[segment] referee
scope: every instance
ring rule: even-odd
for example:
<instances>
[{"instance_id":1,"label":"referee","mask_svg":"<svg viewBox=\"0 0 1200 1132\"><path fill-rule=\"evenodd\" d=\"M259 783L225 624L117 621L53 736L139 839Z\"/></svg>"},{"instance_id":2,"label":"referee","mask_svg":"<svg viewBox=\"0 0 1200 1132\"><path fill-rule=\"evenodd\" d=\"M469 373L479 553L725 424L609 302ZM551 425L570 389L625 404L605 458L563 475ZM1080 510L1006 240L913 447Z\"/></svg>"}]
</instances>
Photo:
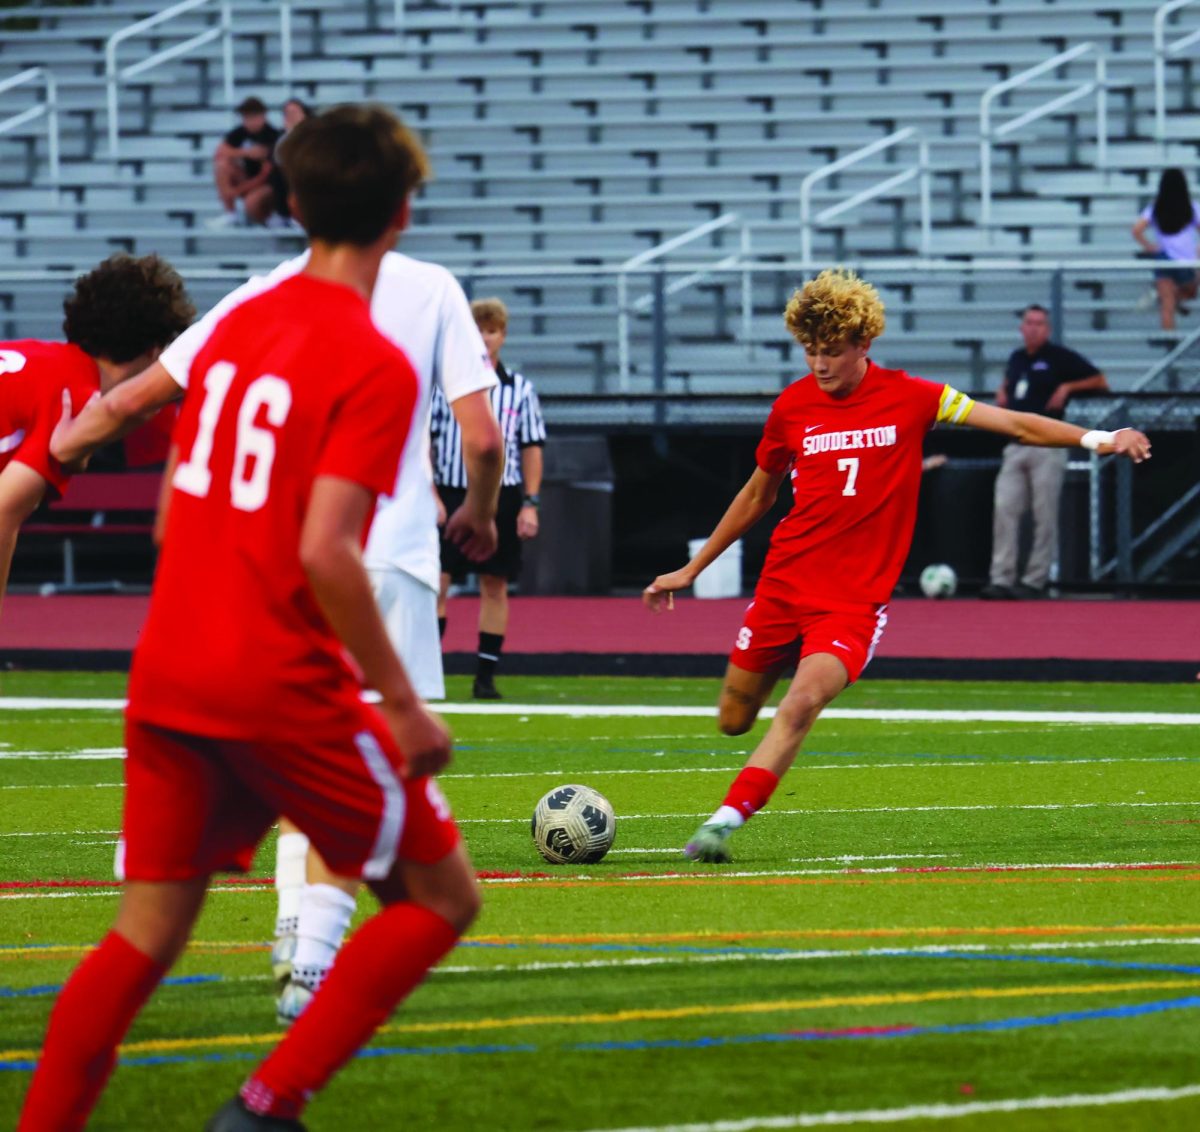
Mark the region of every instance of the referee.
<instances>
[{"instance_id":1,"label":"referee","mask_svg":"<svg viewBox=\"0 0 1200 1132\"><path fill-rule=\"evenodd\" d=\"M469 571L478 573L481 593L477 666L473 686L474 699L501 699L493 678L502 650L509 617L508 584L520 575L521 542L539 534L539 494L543 473L543 449L546 433L538 398L532 384L520 373L507 370L498 356L506 337L508 313L504 303L496 297L474 301L470 306L500 384L491 388L492 407L504 437L505 464L496 516L499 539L497 552L483 563L470 562L454 544L441 540L441 580L438 613L440 631L444 634L446 623L446 602L450 581L461 581ZM441 504L439 522L461 505L467 488L461 432L440 390L435 389L431 420L434 478Z\"/></svg>"}]
</instances>

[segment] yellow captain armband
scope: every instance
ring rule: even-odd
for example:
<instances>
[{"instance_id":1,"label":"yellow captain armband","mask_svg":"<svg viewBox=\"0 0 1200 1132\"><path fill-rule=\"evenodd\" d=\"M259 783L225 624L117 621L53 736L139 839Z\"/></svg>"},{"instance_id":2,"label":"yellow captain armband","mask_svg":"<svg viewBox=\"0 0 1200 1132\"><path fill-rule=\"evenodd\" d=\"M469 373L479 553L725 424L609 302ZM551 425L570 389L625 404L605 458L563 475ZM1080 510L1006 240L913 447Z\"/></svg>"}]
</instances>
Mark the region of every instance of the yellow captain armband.
<instances>
[{"instance_id":1,"label":"yellow captain armband","mask_svg":"<svg viewBox=\"0 0 1200 1132\"><path fill-rule=\"evenodd\" d=\"M936 421L940 423L962 424L966 422L967 418L975 405L974 400L950 386L945 385L940 396L938 411Z\"/></svg>"}]
</instances>

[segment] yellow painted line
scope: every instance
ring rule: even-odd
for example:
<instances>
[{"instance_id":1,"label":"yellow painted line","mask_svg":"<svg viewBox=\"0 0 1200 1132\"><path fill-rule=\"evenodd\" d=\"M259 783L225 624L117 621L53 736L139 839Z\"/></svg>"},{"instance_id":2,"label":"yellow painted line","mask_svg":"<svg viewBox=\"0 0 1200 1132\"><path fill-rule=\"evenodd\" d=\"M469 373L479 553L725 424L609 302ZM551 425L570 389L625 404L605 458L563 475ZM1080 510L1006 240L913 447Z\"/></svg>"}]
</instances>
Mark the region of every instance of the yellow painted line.
<instances>
[{"instance_id":1,"label":"yellow painted line","mask_svg":"<svg viewBox=\"0 0 1200 1132\"><path fill-rule=\"evenodd\" d=\"M991 987L915 992L895 992L728 1004L707 1004L662 1008L648 1008L586 1014L529 1015L506 1018L489 1018L412 1023L380 1027L378 1034L422 1034L451 1031L463 1033L552 1026L611 1025L632 1022L654 1022L698 1017L729 1016L840 1008L907 1005L952 1001L1105 994L1199 988L1200 979L1158 979L1152 980L1064 985L1059 984L1018 987ZM142 1041L123 1044L117 1052L126 1055L233 1046L272 1045L280 1040L280 1031L266 1033ZM36 1059L39 1050L0 1050L0 1061Z\"/></svg>"}]
</instances>

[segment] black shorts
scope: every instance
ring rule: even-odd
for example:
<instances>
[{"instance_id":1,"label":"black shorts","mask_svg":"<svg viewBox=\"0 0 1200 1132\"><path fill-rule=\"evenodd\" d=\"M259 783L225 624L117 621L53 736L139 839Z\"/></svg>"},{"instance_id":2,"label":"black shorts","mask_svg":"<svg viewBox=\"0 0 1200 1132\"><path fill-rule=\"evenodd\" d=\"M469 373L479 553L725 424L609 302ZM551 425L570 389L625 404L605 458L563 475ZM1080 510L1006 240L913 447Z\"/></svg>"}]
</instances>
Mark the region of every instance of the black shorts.
<instances>
[{"instance_id":1,"label":"black shorts","mask_svg":"<svg viewBox=\"0 0 1200 1132\"><path fill-rule=\"evenodd\" d=\"M496 553L484 562L472 562L454 545L442 537L440 550L442 571L458 582L471 573L502 577L512 582L520 575L522 543L517 534L517 518L522 505L524 493L520 485L502 486L499 496L496 520L499 538ZM437 490L449 517L465 501L466 489L439 486Z\"/></svg>"}]
</instances>

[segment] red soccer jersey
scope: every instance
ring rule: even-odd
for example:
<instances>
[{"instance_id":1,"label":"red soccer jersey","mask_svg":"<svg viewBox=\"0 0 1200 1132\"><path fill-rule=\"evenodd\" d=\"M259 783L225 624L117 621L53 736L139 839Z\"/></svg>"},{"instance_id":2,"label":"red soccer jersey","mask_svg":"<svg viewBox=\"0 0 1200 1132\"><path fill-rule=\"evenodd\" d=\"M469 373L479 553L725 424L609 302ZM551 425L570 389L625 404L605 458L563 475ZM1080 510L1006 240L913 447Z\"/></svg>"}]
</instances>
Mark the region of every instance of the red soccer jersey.
<instances>
[{"instance_id":1,"label":"red soccer jersey","mask_svg":"<svg viewBox=\"0 0 1200 1132\"><path fill-rule=\"evenodd\" d=\"M73 415L77 414L99 388L99 371L95 362L76 345L32 340L0 342L0 471L11 461L23 463L36 472L61 494L70 478L49 454L50 437L63 412L63 390L70 392Z\"/></svg>"},{"instance_id":2,"label":"red soccer jersey","mask_svg":"<svg viewBox=\"0 0 1200 1132\"><path fill-rule=\"evenodd\" d=\"M774 403L757 450L757 465L770 475L790 471L794 501L792 509L774 530L759 585L761 593L804 598L817 607L833 610L888 602L911 544L919 490L923 437L938 419L964 421L972 403L950 387L877 366L868 360L865 378L850 395L839 400L823 392L811 374L789 386Z\"/></svg>"},{"instance_id":3,"label":"red soccer jersey","mask_svg":"<svg viewBox=\"0 0 1200 1132\"><path fill-rule=\"evenodd\" d=\"M130 686L129 718L201 736L238 739L303 739L356 725L360 681L317 603L298 556L301 531L313 481L324 474L350 480L377 494L392 490L413 414L418 382L405 356L373 327L368 304L347 287L299 274L234 309L221 321L192 364L175 437L180 457L148 619L134 657Z\"/></svg>"}]
</instances>

